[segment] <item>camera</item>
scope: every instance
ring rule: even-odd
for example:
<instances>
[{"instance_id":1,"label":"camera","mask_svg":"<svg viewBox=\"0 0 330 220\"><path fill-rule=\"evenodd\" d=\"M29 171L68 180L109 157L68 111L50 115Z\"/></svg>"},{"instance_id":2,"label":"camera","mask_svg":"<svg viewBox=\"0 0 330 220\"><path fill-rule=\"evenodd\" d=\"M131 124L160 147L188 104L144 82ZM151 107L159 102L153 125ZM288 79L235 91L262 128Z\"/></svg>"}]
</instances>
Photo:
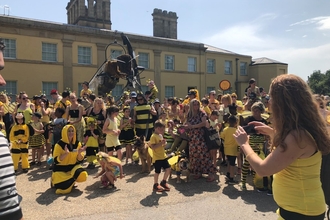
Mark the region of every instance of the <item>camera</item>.
<instances>
[{"instance_id":1,"label":"camera","mask_svg":"<svg viewBox=\"0 0 330 220\"><path fill-rule=\"evenodd\" d=\"M257 134L257 130L256 132L255 127L254 125L247 125L242 127L248 135L252 135Z\"/></svg>"}]
</instances>

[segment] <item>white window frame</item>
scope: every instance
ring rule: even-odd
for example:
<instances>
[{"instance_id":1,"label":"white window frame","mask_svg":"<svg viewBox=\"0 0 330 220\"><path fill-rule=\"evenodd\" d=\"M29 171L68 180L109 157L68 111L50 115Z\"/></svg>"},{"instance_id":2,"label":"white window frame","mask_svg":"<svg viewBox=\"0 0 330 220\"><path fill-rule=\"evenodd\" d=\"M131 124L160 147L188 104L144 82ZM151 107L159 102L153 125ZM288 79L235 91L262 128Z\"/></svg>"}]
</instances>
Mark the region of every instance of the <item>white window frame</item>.
<instances>
[{"instance_id":1,"label":"white window frame","mask_svg":"<svg viewBox=\"0 0 330 220\"><path fill-rule=\"evenodd\" d=\"M176 96L175 95L175 86L165 86L165 97L167 98Z\"/></svg>"},{"instance_id":2,"label":"white window frame","mask_svg":"<svg viewBox=\"0 0 330 220\"><path fill-rule=\"evenodd\" d=\"M42 61L47 62L57 62L57 44L51 43L42 42Z\"/></svg>"},{"instance_id":3,"label":"white window frame","mask_svg":"<svg viewBox=\"0 0 330 220\"><path fill-rule=\"evenodd\" d=\"M232 75L232 61L226 60L225 61L225 67L224 71L225 75Z\"/></svg>"},{"instance_id":4,"label":"white window frame","mask_svg":"<svg viewBox=\"0 0 330 220\"><path fill-rule=\"evenodd\" d=\"M3 39L4 43L6 46L3 52L3 54L4 58L9 59L16 59L17 54L16 53L16 40L14 39Z\"/></svg>"},{"instance_id":5,"label":"white window frame","mask_svg":"<svg viewBox=\"0 0 330 220\"><path fill-rule=\"evenodd\" d=\"M207 68L207 73L214 74L215 72L215 59L207 59L207 64L206 62Z\"/></svg>"},{"instance_id":6,"label":"white window frame","mask_svg":"<svg viewBox=\"0 0 330 220\"><path fill-rule=\"evenodd\" d=\"M92 49L91 47L79 46L78 47L78 64L89 65L91 65L92 61Z\"/></svg>"},{"instance_id":7,"label":"white window frame","mask_svg":"<svg viewBox=\"0 0 330 220\"><path fill-rule=\"evenodd\" d=\"M174 71L175 58L174 55L165 55L165 70ZM170 61L172 62L167 62Z\"/></svg>"},{"instance_id":8,"label":"white window frame","mask_svg":"<svg viewBox=\"0 0 330 220\"><path fill-rule=\"evenodd\" d=\"M123 52L122 50L121 50L111 50L111 55L110 53L111 59L112 60L118 59L116 58L124 53Z\"/></svg>"},{"instance_id":9,"label":"white window frame","mask_svg":"<svg viewBox=\"0 0 330 220\"><path fill-rule=\"evenodd\" d=\"M149 69L149 53L139 52L138 62L139 66L143 66L145 69Z\"/></svg>"},{"instance_id":10,"label":"white window frame","mask_svg":"<svg viewBox=\"0 0 330 220\"><path fill-rule=\"evenodd\" d=\"M188 57L187 64L188 62L188 69L187 67L188 72L196 72L197 70L197 61L196 57Z\"/></svg>"},{"instance_id":11,"label":"white window frame","mask_svg":"<svg viewBox=\"0 0 330 220\"><path fill-rule=\"evenodd\" d=\"M43 81L42 84L42 93L46 95L47 99L51 99L51 95L50 94L51 90L55 89L58 90L58 82L47 82Z\"/></svg>"},{"instance_id":12,"label":"white window frame","mask_svg":"<svg viewBox=\"0 0 330 220\"><path fill-rule=\"evenodd\" d=\"M146 91L149 91L149 87L146 85L141 85L141 89L143 93L144 95Z\"/></svg>"},{"instance_id":13,"label":"white window frame","mask_svg":"<svg viewBox=\"0 0 330 220\"><path fill-rule=\"evenodd\" d=\"M17 89L17 81L14 81L6 80L6 84L4 87L3 85L1 89L5 94L6 92L6 95L10 97L12 102L15 102L16 98L16 94L18 94Z\"/></svg>"},{"instance_id":14,"label":"white window frame","mask_svg":"<svg viewBox=\"0 0 330 220\"><path fill-rule=\"evenodd\" d=\"M210 92L211 91L216 90L215 87L208 87L207 86L206 91L207 96Z\"/></svg>"},{"instance_id":15,"label":"white window frame","mask_svg":"<svg viewBox=\"0 0 330 220\"><path fill-rule=\"evenodd\" d=\"M243 76L247 76L248 75L247 72L247 62L240 62L240 75Z\"/></svg>"},{"instance_id":16,"label":"white window frame","mask_svg":"<svg viewBox=\"0 0 330 220\"><path fill-rule=\"evenodd\" d=\"M123 85L121 84L117 84L114 89L113 89L111 93L115 100L116 100L122 95L123 91Z\"/></svg>"}]
</instances>

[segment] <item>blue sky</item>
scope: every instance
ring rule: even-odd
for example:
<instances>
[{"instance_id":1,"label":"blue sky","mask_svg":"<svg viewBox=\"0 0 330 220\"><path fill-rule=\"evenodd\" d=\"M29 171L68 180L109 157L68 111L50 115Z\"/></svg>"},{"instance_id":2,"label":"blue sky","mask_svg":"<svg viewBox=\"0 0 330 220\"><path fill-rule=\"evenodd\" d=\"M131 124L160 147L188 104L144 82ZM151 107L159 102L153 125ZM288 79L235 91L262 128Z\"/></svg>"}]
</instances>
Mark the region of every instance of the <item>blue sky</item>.
<instances>
[{"instance_id":1,"label":"blue sky","mask_svg":"<svg viewBox=\"0 0 330 220\"><path fill-rule=\"evenodd\" d=\"M325 71L330 69L330 0L271 0L267 1L257 0L233 0L229 1L209 0L131 0L127 1L119 0L111 0L111 9L112 29L124 32L152 36L152 13L154 8L176 12L178 17L178 39L187 41L200 42L242 54L250 55L254 58L267 57L289 64L289 72L300 76L305 79L315 70ZM8 9L3 9L5 5L9 6L9 15L63 23L67 23L66 7L69 0L0 0L0 14L8 13Z\"/></svg>"}]
</instances>

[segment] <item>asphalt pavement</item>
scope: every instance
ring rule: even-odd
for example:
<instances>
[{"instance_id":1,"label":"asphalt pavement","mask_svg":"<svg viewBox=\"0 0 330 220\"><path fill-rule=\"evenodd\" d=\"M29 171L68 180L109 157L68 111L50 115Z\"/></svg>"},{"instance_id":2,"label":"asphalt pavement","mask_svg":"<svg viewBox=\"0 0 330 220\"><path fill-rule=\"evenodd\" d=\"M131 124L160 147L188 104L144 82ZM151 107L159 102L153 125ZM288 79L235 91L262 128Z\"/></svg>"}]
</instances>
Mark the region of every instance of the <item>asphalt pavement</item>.
<instances>
[{"instance_id":1,"label":"asphalt pavement","mask_svg":"<svg viewBox=\"0 0 330 220\"><path fill-rule=\"evenodd\" d=\"M252 176L248 177L247 191L241 191L239 185L226 185L224 177L225 167L221 168L221 175L218 174L217 181L209 183L203 178L189 182L176 183L176 177L174 174L169 182L171 188L170 192L156 193L152 191L153 179L153 171L149 174L140 174L141 165L124 165L124 171L127 176L123 179L119 179L116 183L116 189L100 189L100 180L92 177L97 173L98 169L88 170L89 176L87 181L83 183L78 183L78 187L73 190L69 195L56 195L55 190L50 188L50 180L51 172L44 161L41 167L35 166L27 174L19 173L17 177L17 184L18 192L24 197L21 204L25 220L62 219L80 220L117 219L158 219L156 220L169 219L173 220L180 219L247 219L251 220L258 219L277 219L276 211L277 207L272 196L269 196L265 193L260 193L253 189L252 185ZM86 162L83 166L87 166Z\"/></svg>"}]
</instances>

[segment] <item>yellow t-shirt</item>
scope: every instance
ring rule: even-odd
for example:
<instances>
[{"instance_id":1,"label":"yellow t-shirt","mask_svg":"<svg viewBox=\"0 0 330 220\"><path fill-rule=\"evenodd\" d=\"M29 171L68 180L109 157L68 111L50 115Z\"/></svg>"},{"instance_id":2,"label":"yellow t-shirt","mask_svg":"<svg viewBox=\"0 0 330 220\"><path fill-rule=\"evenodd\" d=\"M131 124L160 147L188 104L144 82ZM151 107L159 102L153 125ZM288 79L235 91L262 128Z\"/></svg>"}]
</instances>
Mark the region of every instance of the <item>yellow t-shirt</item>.
<instances>
[{"instance_id":1,"label":"yellow t-shirt","mask_svg":"<svg viewBox=\"0 0 330 220\"><path fill-rule=\"evenodd\" d=\"M165 149L165 145L162 146L151 150L153 151L153 156L152 160L153 164L156 160L162 160L166 159ZM157 144L162 141L162 138L157 134L153 133L150 139L149 143L150 145Z\"/></svg>"},{"instance_id":2,"label":"yellow t-shirt","mask_svg":"<svg viewBox=\"0 0 330 220\"><path fill-rule=\"evenodd\" d=\"M211 114L211 111L209 107L207 106L203 106L203 109L207 115L208 116L212 115Z\"/></svg>"},{"instance_id":3,"label":"yellow t-shirt","mask_svg":"<svg viewBox=\"0 0 330 220\"><path fill-rule=\"evenodd\" d=\"M236 132L237 128L231 127L226 127L221 133L221 137L224 141L224 149L225 155L233 156L237 156L238 150L238 145L233 135Z\"/></svg>"},{"instance_id":4,"label":"yellow t-shirt","mask_svg":"<svg viewBox=\"0 0 330 220\"><path fill-rule=\"evenodd\" d=\"M319 151L310 157L296 160L287 167L274 175L273 185L273 191L274 199L278 205L280 207L288 211L299 213L305 215L315 216L324 213L326 209L324 193L321 186L320 175L321 162L322 156L320 151Z\"/></svg>"},{"instance_id":5,"label":"yellow t-shirt","mask_svg":"<svg viewBox=\"0 0 330 220\"><path fill-rule=\"evenodd\" d=\"M54 113L56 109L59 108L63 108L65 110L67 106L71 105L71 102L68 100L67 99L64 103L62 100L60 100L56 102L54 106ZM65 112L62 117L63 118L67 119L65 118L67 118L67 114Z\"/></svg>"},{"instance_id":6,"label":"yellow t-shirt","mask_svg":"<svg viewBox=\"0 0 330 220\"><path fill-rule=\"evenodd\" d=\"M89 89L86 90L82 89L80 93L80 97L84 97L84 96L92 94L92 91Z\"/></svg>"}]
</instances>

